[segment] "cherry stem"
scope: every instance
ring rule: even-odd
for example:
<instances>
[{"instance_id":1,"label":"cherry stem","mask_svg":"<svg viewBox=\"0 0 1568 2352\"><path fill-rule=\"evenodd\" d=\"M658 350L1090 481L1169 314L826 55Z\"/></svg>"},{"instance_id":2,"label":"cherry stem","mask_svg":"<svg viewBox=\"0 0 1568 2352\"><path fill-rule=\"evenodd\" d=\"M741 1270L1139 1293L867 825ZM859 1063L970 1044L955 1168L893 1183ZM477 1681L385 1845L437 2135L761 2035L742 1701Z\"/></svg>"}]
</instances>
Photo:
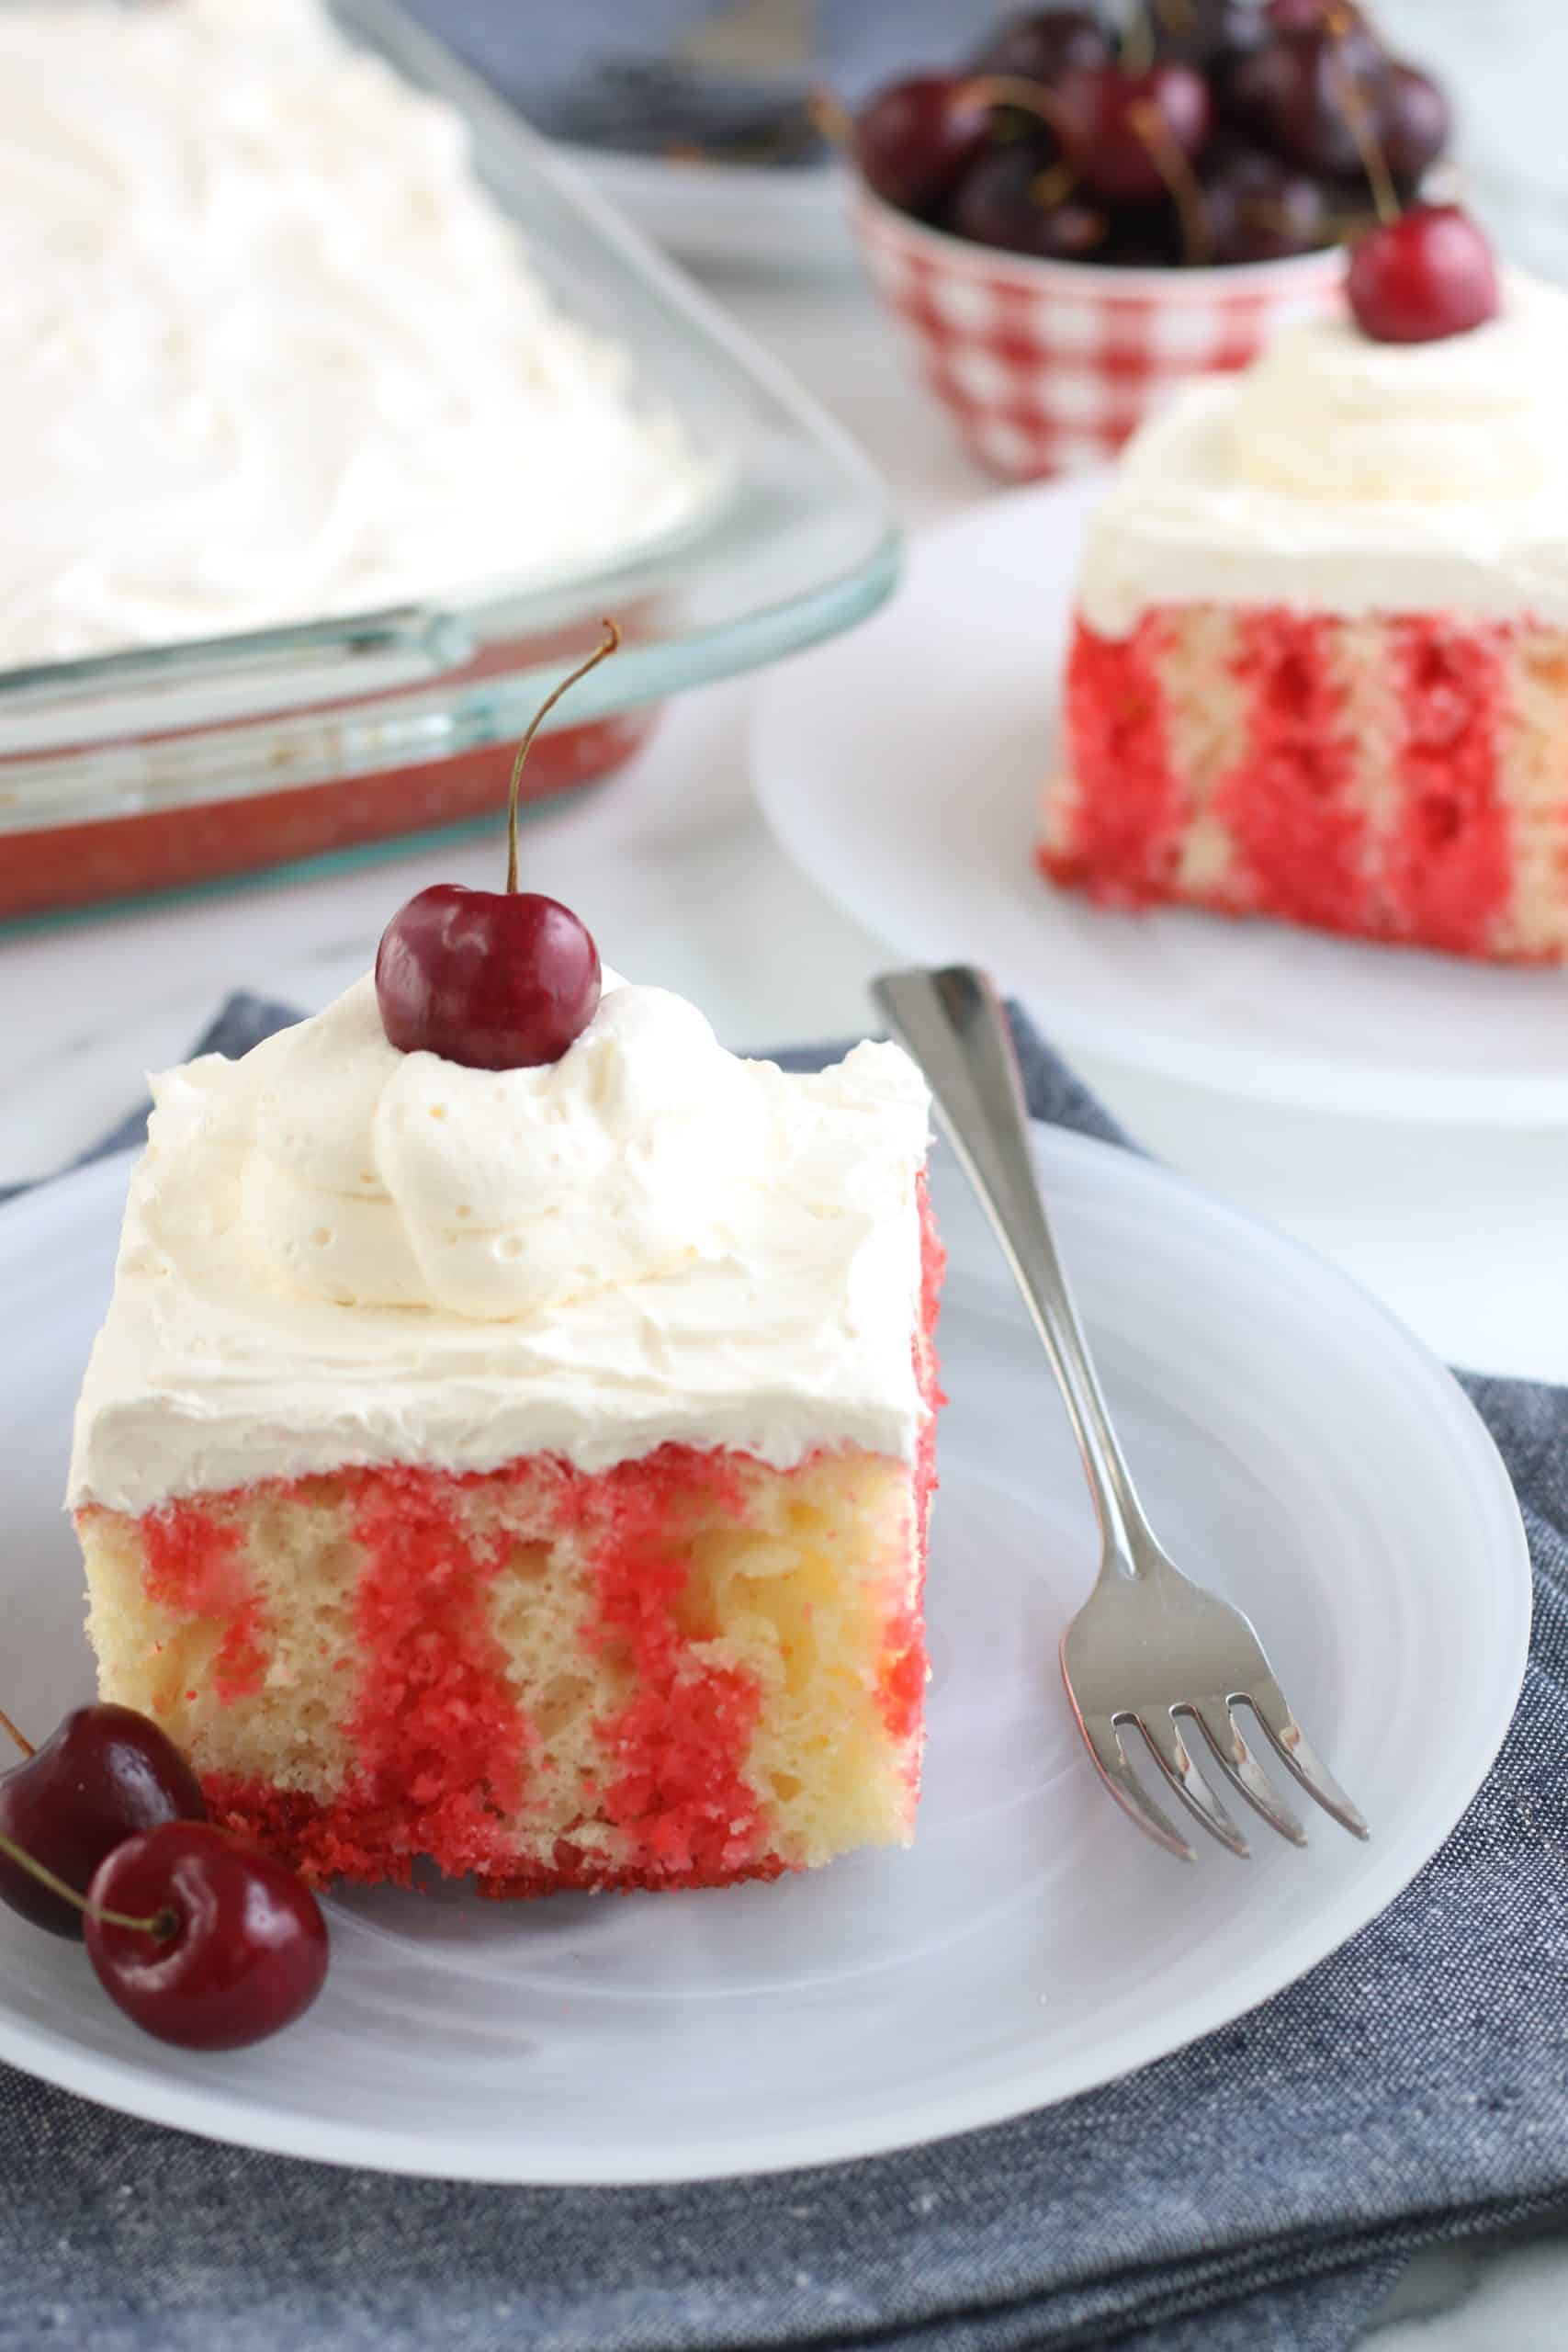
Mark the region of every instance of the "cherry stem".
<instances>
[{"instance_id":1,"label":"cherry stem","mask_svg":"<svg viewBox=\"0 0 1568 2352\"><path fill-rule=\"evenodd\" d=\"M1065 201L1077 184L1077 172L1064 158L1045 168L1031 182L1028 192L1031 199L1043 209L1051 210Z\"/></svg>"},{"instance_id":2,"label":"cherry stem","mask_svg":"<svg viewBox=\"0 0 1568 2352\"><path fill-rule=\"evenodd\" d=\"M1154 12L1164 30L1175 40L1190 40L1198 35L1199 25L1195 0L1153 0Z\"/></svg>"},{"instance_id":3,"label":"cherry stem","mask_svg":"<svg viewBox=\"0 0 1568 2352\"><path fill-rule=\"evenodd\" d=\"M1155 60L1155 39L1151 11L1147 5L1138 5L1133 8L1127 19L1121 44L1120 63L1122 71L1130 74L1140 74L1151 69Z\"/></svg>"},{"instance_id":4,"label":"cherry stem","mask_svg":"<svg viewBox=\"0 0 1568 2352\"><path fill-rule=\"evenodd\" d=\"M1157 107L1148 102L1141 102L1129 110L1128 119L1135 133L1147 149L1173 199L1181 227L1185 260L1189 266L1202 266L1212 258L1213 244L1212 226L1202 191L1185 153L1172 135Z\"/></svg>"},{"instance_id":5,"label":"cherry stem","mask_svg":"<svg viewBox=\"0 0 1568 2352\"><path fill-rule=\"evenodd\" d=\"M854 142L854 122L852 114L834 92L825 85L815 85L808 90L806 102L807 116L813 128L825 141L841 150L850 150Z\"/></svg>"},{"instance_id":6,"label":"cherry stem","mask_svg":"<svg viewBox=\"0 0 1568 2352\"><path fill-rule=\"evenodd\" d=\"M1341 104L1367 178L1380 222L1386 227L1399 219L1402 209L1383 150L1376 133L1365 92L1341 54L1336 53L1336 74ZM1343 9L1335 9L1325 21L1337 44L1352 27L1354 19Z\"/></svg>"},{"instance_id":7,"label":"cherry stem","mask_svg":"<svg viewBox=\"0 0 1568 2352\"><path fill-rule=\"evenodd\" d=\"M0 1728L10 1736L25 1756L30 1757L37 1752L33 1743L25 1736L7 1714L0 1710Z\"/></svg>"},{"instance_id":8,"label":"cherry stem","mask_svg":"<svg viewBox=\"0 0 1568 2352\"><path fill-rule=\"evenodd\" d=\"M508 805L508 862L506 889L508 896L518 890L518 820L520 782L526 757L541 722L564 694L600 662L618 650L621 640L619 628L613 619L604 618L601 625L606 633L604 641L555 687L537 710L521 741L511 773Z\"/></svg>"},{"instance_id":9,"label":"cherry stem","mask_svg":"<svg viewBox=\"0 0 1568 2352\"><path fill-rule=\"evenodd\" d=\"M7 1837L0 1833L0 1853L28 1872L48 1890L82 1911L87 1917L166 1942L177 1932L178 1917L170 1906L149 1917L136 1917L94 1904Z\"/></svg>"},{"instance_id":10,"label":"cherry stem","mask_svg":"<svg viewBox=\"0 0 1568 2352\"><path fill-rule=\"evenodd\" d=\"M1054 131L1063 146L1066 145L1060 106L1042 85L1019 75L974 76L965 86L967 94L992 107L1010 107L1035 117Z\"/></svg>"}]
</instances>

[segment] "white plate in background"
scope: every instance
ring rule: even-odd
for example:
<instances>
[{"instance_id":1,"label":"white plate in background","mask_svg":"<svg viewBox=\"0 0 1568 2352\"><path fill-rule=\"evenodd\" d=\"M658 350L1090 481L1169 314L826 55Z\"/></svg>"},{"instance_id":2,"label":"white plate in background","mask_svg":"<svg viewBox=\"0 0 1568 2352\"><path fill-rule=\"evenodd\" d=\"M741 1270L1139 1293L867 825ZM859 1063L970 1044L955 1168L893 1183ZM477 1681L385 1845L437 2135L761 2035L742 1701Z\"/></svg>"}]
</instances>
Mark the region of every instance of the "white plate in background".
<instances>
[{"instance_id":1,"label":"white plate in background","mask_svg":"<svg viewBox=\"0 0 1568 2352\"><path fill-rule=\"evenodd\" d=\"M985 961L1063 1049L1240 1096L1380 1118L1526 1126L1568 1120L1568 973L1498 967L1180 909L1115 913L1046 884L1032 863L1042 788L1054 757L1073 586L1086 525L1107 478L1100 472L1005 493L915 539L897 597L865 627L771 671L760 684L752 730L753 778L773 830L807 874L908 962Z\"/></svg>"},{"instance_id":2,"label":"white plate in background","mask_svg":"<svg viewBox=\"0 0 1568 2352\"><path fill-rule=\"evenodd\" d=\"M0 1909L0 2058L110 2107L243 2145L400 2172L527 2184L643 2182L758 2172L871 2154L1001 2120L1104 2082L1221 2025L1296 1978L1387 1905L1449 1833L1481 1780L1512 1716L1528 1645L1531 1582L1520 1520L1498 1453L1454 1380L1364 1294L1301 1250L1127 1152L1037 1128L1038 1159L1142 1492L1176 1557L1251 1611L1303 1723L1371 1823L1366 1846L1314 1815L1305 1853L1258 1829L1247 1865L1209 1845L1192 1866L1154 1849L1104 1795L1073 1728L1055 1665L1058 1633L1092 1579L1096 1544L1079 1467L1046 1367L966 1186L940 1153L932 1190L952 1259L941 1340L947 1389L930 1590L932 1667L927 1788L913 1850L855 1856L824 1871L724 1892L490 1903L455 1887L423 1897L385 1889L330 1901L333 1970L318 2007L294 2030L247 2052L198 2056L143 2038L102 1996L84 1955ZM75 1387L107 1293L129 1161L121 1156L0 1209L0 1289L8 1309L0 1408L6 1435L0 1600L6 1631L0 1702L39 1736L92 1691L75 1541L59 1509Z\"/></svg>"}]
</instances>

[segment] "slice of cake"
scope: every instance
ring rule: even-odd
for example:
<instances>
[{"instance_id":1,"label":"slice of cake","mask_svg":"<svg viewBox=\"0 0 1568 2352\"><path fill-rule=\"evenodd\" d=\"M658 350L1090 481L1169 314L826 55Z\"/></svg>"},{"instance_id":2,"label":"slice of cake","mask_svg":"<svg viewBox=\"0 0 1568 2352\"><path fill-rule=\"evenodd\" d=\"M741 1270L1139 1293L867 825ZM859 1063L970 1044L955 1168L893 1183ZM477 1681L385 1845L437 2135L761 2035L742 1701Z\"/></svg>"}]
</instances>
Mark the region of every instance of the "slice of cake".
<instances>
[{"instance_id":1,"label":"slice of cake","mask_svg":"<svg viewBox=\"0 0 1568 2352\"><path fill-rule=\"evenodd\" d=\"M932 1338L942 1258L923 1197L927 1090L898 1048L868 1043L815 1076L732 1057L684 1001L607 978L596 1012L554 1060L487 1069L390 1044L371 979L235 1063L208 1057L159 1080L149 1147L132 1182L112 1303L80 1404L70 1494L86 1561L101 1692L155 1716L191 1755L215 1811L317 1879L404 1880L421 1855L500 1895L561 1888L716 1886L910 1838L919 1780L925 1673L921 1605L936 1391Z\"/></svg>"},{"instance_id":2,"label":"slice of cake","mask_svg":"<svg viewBox=\"0 0 1568 2352\"><path fill-rule=\"evenodd\" d=\"M1498 316L1419 341L1378 341L1351 317L1325 317L1289 329L1251 369L1190 387L1134 440L1089 534L1067 670L1061 765L1047 789L1041 863L1049 878L1114 907L1176 901L1482 957L1556 960L1568 956L1568 443L1559 415L1568 376L1568 296L1508 273ZM1382 235L1414 240L1426 224L1410 216Z\"/></svg>"}]
</instances>

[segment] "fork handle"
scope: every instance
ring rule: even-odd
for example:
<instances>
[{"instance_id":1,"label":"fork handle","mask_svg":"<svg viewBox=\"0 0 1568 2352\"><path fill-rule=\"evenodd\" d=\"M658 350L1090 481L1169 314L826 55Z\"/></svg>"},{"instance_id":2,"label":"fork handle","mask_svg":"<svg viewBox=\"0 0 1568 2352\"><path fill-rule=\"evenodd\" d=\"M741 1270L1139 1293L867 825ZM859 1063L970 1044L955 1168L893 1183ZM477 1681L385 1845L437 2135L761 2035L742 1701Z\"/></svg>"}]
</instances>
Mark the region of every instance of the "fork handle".
<instances>
[{"instance_id":1,"label":"fork handle","mask_svg":"<svg viewBox=\"0 0 1568 2352\"><path fill-rule=\"evenodd\" d=\"M872 982L874 1001L921 1068L932 1091L942 1125L1001 1245L1047 1353L1066 1406L1099 1519L1105 1562L1134 1577L1155 1545L1118 1442L1051 1228L1032 1159L1022 1082L1013 1039L994 985L983 970L964 966L888 974Z\"/></svg>"}]
</instances>

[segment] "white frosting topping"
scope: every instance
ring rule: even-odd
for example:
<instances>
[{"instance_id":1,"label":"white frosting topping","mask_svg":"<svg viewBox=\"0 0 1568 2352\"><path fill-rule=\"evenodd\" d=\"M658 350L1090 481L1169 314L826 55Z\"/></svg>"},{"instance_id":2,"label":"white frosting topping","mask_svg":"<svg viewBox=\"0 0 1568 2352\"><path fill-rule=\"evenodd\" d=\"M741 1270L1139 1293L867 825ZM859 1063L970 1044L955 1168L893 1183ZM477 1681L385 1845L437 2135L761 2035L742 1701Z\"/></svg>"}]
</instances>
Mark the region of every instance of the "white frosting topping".
<instances>
[{"instance_id":1,"label":"white frosting topping","mask_svg":"<svg viewBox=\"0 0 1568 2352\"><path fill-rule=\"evenodd\" d=\"M494 1074L392 1048L381 1028L371 979L234 1063L207 1056L156 1080L149 1146L131 1183L110 1312L93 1352L77 1415L69 1498L140 1513L170 1497L393 1458L473 1471L543 1450L593 1471L670 1442L738 1447L784 1467L820 1446L849 1443L908 1458L924 1417L911 1359L920 1281L917 1180L928 1142L928 1092L897 1046L864 1043L829 1071L802 1076L730 1056L683 999L607 976L596 1019L556 1065Z\"/></svg>"},{"instance_id":2,"label":"white frosting topping","mask_svg":"<svg viewBox=\"0 0 1568 2352\"><path fill-rule=\"evenodd\" d=\"M686 519L716 480L670 414L633 405L629 355L562 316L471 169L466 127L448 106L415 93L374 56L348 48L316 0L164 0L157 6L40 0L0 8L0 208L12 222L0 315L0 667L351 611L586 566Z\"/></svg>"},{"instance_id":3,"label":"white frosting topping","mask_svg":"<svg viewBox=\"0 0 1568 2352\"><path fill-rule=\"evenodd\" d=\"M1250 369L1190 385L1128 446L1114 485L1092 524L1078 593L1083 616L1104 635L1125 635L1148 605L1168 603L1280 604L1341 614L1450 608L1568 621L1568 442L1560 419L1568 380L1568 293L1506 271L1501 315L1471 333L1421 345L1378 345L1341 316L1319 317L1285 330Z\"/></svg>"}]
</instances>

